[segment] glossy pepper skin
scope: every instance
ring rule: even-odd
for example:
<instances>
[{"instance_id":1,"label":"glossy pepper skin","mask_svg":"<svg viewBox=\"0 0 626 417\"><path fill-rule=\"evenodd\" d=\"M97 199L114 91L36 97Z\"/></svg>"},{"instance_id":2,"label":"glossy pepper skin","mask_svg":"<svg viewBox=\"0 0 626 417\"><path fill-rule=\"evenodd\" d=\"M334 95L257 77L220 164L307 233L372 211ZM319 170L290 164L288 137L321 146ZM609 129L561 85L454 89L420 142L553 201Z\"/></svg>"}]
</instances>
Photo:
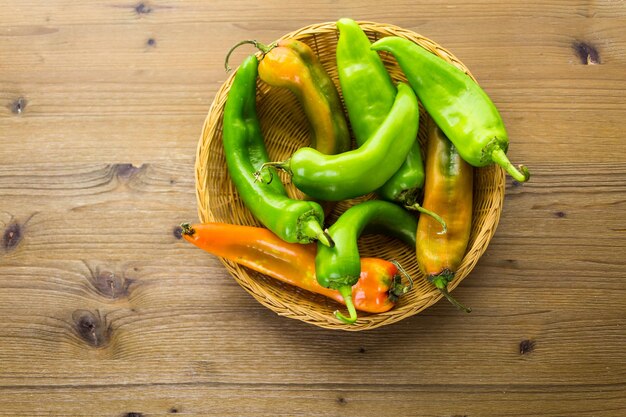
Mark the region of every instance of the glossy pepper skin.
<instances>
[{"instance_id":1,"label":"glossy pepper skin","mask_svg":"<svg viewBox=\"0 0 626 417\"><path fill-rule=\"evenodd\" d=\"M207 252L229 260L286 283L330 298L345 305L344 299L338 291L322 287L318 284L315 274L315 266L316 244L306 245L287 243L267 229L263 228L222 223L206 223L190 225L185 223L181 225L184 239ZM377 258L362 258L359 279L351 289L355 308L363 312L378 313L387 311L393 308L398 298L408 290L401 282L401 276L393 263Z\"/></svg>"},{"instance_id":2,"label":"glossy pepper skin","mask_svg":"<svg viewBox=\"0 0 626 417\"><path fill-rule=\"evenodd\" d=\"M528 169L521 164L518 171L506 157L509 141L503 121L497 109L485 91L464 72L411 41L400 37L390 36L379 40L372 45L372 49L379 51L386 51L393 54L426 110L445 134L455 145L463 159L476 168L496 163L501 166L516 180L520 182L526 181L531 177Z\"/></svg>"},{"instance_id":3,"label":"glossy pepper skin","mask_svg":"<svg viewBox=\"0 0 626 417\"><path fill-rule=\"evenodd\" d=\"M274 87L287 88L298 98L310 123L312 131L310 146L325 154L336 154L349 150L351 145L351 140L349 131L338 92L334 83L311 48L306 44L295 39L284 39L267 46L255 41L243 41L236 45L233 49L242 44L251 43L262 52L258 70L259 78L269 85Z\"/></svg>"},{"instance_id":4,"label":"glossy pepper skin","mask_svg":"<svg viewBox=\"0 0 626 417\"><path fill-rule=\"evenodd\" d=\"M384 234L400 239L412 248L416 245L416 238L417 220L415 216L403 208L393 203L381 200L371 200L356 204L345 211L329 229L328 231L335 244L333 248L329 248L319 245L315 261L317 280L322 287L335 289L350 296L350 288L358 281L361 270L358 240L362 233ZM349 310L350 314L349 318L338 312L334 314L341 320L347 323L353 323L357 318L355 312Z\"/></svg>"},{"instance_id":5,"label":"glossy pepper skin","mask_svg":"<svg viewBox=\"0 0 626 417\"><path fill-rule=\"evenodd\" d=\"M252 55L245 59L238 69L231 86L225 106L223 120L223 144L229 175L245 205L260 222L287 242L309 243L317 239L328 245L332 244L323 230L324 213L322 207L317 202L296 200L289 198L283 184L279 181L257 182L254 178L255 171L269 159L263 139L256 111L256 86L258 59Z\"/></svg>"},{"instance_id":6,"label":"glossy pepper skin","mask_svg":"<svg viewBox=\"0 0 626 417\"><path fill-rule=\"evenodd\" d=\"M339 201L365 195L379 188L396 172L405 159L417 135L419 119L419 109L416 95L407 84L399 83L393 107L377 131L361 147L336 155L325 155L309 147L299 148L287 161L266 163L256 175L261 178L264 169L273 166L284 170L290 174L293 184L304 193L312 197L327 201Z\"/></svg>"},{"instance_id":7,"label":"glossy pepper skin","mask_svg":"<svg viewBox=\"0 0 626 417\"><path fill-rule=\"evenodd\" d=\"M339 35L336 51L336 58L339 81L350 123L356 142L360 146L374 133L386 118L393 105L397 90L389 74L377 52L371 49L371 42L358 23L351 19L343 18L336 22Z\"/></svg>"},{"instance_id":8,"label":"glossy pepper skin","mask_svg":"<svg viewBox=\"0 0 626 417\"><path fill-rule=\"evenodd\" d=\"M428 126L428 142L426 158L426 177L423 206L440 214L447 223L447 233L440 233L440 225L429 216L420 216L417 229L416 256L420 269L431 282L457 307L469 311L450 296L447 290L447 285L454 278L455 273L462 261L469 241L472 223L473 193L473 168L460 155L456 147L431 120Z\"/></svg>"},{"instance_id":9,"label":"glossy pepper skin","mask_svg":"<svg viewBox=\"0 0 626 417\"><path fill-rule=\"evenodd\" d=\"M337 69L344 101L357 145L362 146L385 120L393 105L396 93L396 88L378 53L371 49L372 43L357 22L348 18L341 18L336 23L339 33L339 37L336 50ZM409 206L416 204L424 183L424 168L419 141L416 138L404 162L393 176L377 190L377 194L383 199Z\"/></svg>"}]
</instances>

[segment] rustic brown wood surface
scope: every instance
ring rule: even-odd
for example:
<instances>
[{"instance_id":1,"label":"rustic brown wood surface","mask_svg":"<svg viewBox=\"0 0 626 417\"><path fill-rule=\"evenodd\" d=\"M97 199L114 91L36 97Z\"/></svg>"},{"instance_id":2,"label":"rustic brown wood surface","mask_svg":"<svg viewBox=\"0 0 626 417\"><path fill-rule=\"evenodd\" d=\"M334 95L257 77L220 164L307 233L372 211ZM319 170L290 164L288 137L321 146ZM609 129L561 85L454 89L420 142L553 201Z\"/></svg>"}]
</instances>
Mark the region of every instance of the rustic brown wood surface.
<instances>
[{"instance_id":1,"label":"rustic brown wood surface","mask_svg":"<svg viewBox=\"0 0 626 417\"><path fill-rule=\"evenodd\" d=\"M0 22L0 416L324 416L625 416L626 408L626 1L426 1L420 2L296 1L58 1L4 0ZM454 293L474 311L464 315L445 302L393 325L358 333L325 330L277 315L257 303L231 279L217 259L183 242L175 229L181 221L197 219L193 167L198 138L213 96L226 78L222 61L228 48L239 40L255 38L267 42L305 25L346 17L395 24L425 35L450 50L467 65L500 109L511 135L510 159L527 164L534 176L528 184L507 183L505 206L496 235L475 269Z\"/></svg>"}]
</instances>

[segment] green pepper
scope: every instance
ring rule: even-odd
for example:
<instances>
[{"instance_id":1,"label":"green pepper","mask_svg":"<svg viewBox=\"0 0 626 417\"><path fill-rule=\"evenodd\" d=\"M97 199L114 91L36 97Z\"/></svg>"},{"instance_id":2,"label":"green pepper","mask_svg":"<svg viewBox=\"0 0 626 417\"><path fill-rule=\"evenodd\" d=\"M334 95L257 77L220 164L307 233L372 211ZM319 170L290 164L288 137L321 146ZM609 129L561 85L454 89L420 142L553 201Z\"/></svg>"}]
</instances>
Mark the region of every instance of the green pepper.
<instances>
[{"instance_id":1,"label":"green pepper","mask_svg":"<svg viewBox=\"0 0 626 417\"><path fill-rule=\"evenodd\" d=\"M336 23L339 33L336 51L337 70L344 101L357 145L362 146L383 122L389 113L395 99L396 91L393 82L378 53L371 49L371 42L357 22L348 18L341 18ZM420 144L416 137L405 160L395 174L376 191L379 197L432 216L440 221L445 231L445 223L435 213L429 212L419 205L418 200L424 184L424 167Z\"/></svg>"},{"instance_id":2,"label":"green pepper","mask_svg":"<svg viewBox=\"0 0 626 417\"><path fill-rule=\"evenodd\" d=\"M336 52L337 69L342 93L357 146L362 146L384 121L392 107L397 91L389 74L377 52L371 49L371 42L358 23L348 18L342 18L336 22L339 34ZM406 160L398 170L377 192L380 197L390 201L404 202L408 195L419 191L424 183L424 172L419 141L415 140Z\"/></svg>"},{"instance_id":3,"label":"green pepper","mask_svg":"<svg viewBox=\"0 0 626 417\"><path fill-rule=\"evenodd\" d=\"M336 155L326 155L310 147L299 148L287 161L265 163L255 175L261 179L264 168L276 167L290 173L293 184L307 195L327 201L339 201L365 195L379 188L396 172L405 159L417 135L419 120L419 109L417 99L410 86L400 82L397 87L398 91L392 108L386 118L373 135L361 147Z\"/></svg>"},{"instance_id":4,"label":"green pepper","mask_svg":"<svg viewBox=\"0 0 626 417\"><path fill-rule=\"evenodd\" d=\"M375 234L385 234L399 239L414 249L416 245L417 218L405 209L393 203L382 200L371 200L356 204L345 211L327 231L335 243L333 247L329 248L319 244L315 262L317 281L323 287L338 290L343 296L349 311L350 317L346 317L337 310L335 316L346 323L354 323L357 318L353 304L351 288L358 280L361 272L360 256L357 242L362 233Z\"/></svg>"},{"instance_id":5,"label":"green pepper","mask_svg":"<svg viewBox=\"0 0 626 417\"><path fill-rule=\"evenodd\" d=\"M345 106L348 114L350 123L357 145L361 146L374 133L386 118L393 105L397 90L389 74L377 52L372 50L370 40L358 24L353 19L343 18L336 22L339 34L336 50L336 59L338 75Z\"/></svg>"},{"instance_id":6,"label":"green pepper","mask_svg":"<svg viewBox=\"0 0 626 417\"><path fill-rule=\"evenodd\" d=\"M223 117L223 145L229 174L244 204L262 224L287 242L309 243L317 239L323 244L330 246L332 242L322 228L324 213L320 205L312 201L302 201L289 198L283 184L279 181L258 182L254 180L253 173L269 160L256 111L256 82L258 71L258 61L255 55L248 56L237 70L228 94Z\"/></svg>"},{"instance_id":7,"label":"green pepper","mask_svg":"<svg viewBox=\"0 0 626 417\"><path fill-rule=\"evenodd\" d=\"M457 149L462 158L472 166L481 167L495 163L501 166L517 181L524 182L530 178L530 174L526 166L520 165L519 170L514 167L506 156L509 140L503 121L497 109L485 91L469 76L458 68L409 40L395 36L380 39L372 45L372 49L379 51L386 51L393 54L426 110Z\"/></svg>"}]
</instances>

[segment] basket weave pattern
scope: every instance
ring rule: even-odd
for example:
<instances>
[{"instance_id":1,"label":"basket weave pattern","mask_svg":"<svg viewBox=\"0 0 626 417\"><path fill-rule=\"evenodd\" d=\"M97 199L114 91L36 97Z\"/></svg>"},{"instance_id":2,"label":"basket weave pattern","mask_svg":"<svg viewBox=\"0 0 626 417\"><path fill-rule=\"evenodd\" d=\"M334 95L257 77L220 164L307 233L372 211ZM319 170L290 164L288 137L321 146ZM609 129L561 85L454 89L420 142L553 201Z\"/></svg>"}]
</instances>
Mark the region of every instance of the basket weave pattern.
<instances>
[{"instance_id":1,"label":"basket weave pattern","mask_svg":"<svg viewBox=\"0 0 626 417\"><path fill-rule=\"evenodd\" d=\"M372 314L361 312L355 325L344 325L333 316L333 311L343 307L325 297L287 285L226 260L221 259L231 276L260 303L280 315L300 320L320 327L353 331L369 329L393 323L420 312L439 300L442 296L420 273L415 257L415 251L393 238L369 235L358 240L361 256L397 260L413 278L414 285L410 292L401 297L396 307L386 313ZM204 124L198 146L195 167L196 189L200 222L223 222L246 225L262 226L244 206L228 174L222 144L222 116L228 92L234 77L234 71L216 94ZM266 144L271 160L284 160L297 149L309 144L309 124L303 110L294 95L285 89L273 88L258 80L257 87L257 110ZM448 287L451 291L468 275L484 252L496 229L503 204L505 180L504 171L495 165L485 168L475 169L473 219L471 236L467 252L454 280ZM335 60L335 50L338 38L335 21L308 26L287 34L281 38L295 38L310 45L340 91ZM400 36L413 41L461 69L471 77L468 69L448 51L427 38L396 26L369 22L358 22L372 41L385 36ZM327 223L331 224L342 212L355 203L375 197L368 195L356 199L337 203L327 217ZM381 57L394 81L407 81L391 55L383 53ZM426 113L421 108L419 139L424 146L426 138ZM299 198L302 194L289 183L289 178L281 173L281 178L291 196Z\"/></svg>"}]
</instances>

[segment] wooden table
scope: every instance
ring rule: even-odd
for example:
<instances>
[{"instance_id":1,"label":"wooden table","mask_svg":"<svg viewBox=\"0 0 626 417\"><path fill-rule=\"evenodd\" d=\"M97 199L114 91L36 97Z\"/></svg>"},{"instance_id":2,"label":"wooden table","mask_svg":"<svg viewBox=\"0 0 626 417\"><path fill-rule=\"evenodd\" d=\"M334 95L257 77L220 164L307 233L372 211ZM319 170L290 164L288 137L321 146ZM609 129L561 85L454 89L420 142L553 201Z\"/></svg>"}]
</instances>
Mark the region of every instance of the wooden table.
<instances>
[{"instance_id":1,"label":"wooden table","mask_svg":"<svg viewBox=\"0 0 626 417\"><path fill-rule=\"evenodd\" d=\"M194 1L98 2L6 0L0 20L0 416L164 416L168 415L241 416L626 416L626 3L622 1L435 1L394 3L360 2ZM282 317L261 306L233 281L217 259L183 242L174 230L181 221L197 219L193 164L202 124L215 93L226 78L222 62L228 47L243 39L275 40L282 34L315 22L333 21L343 16L396 24L429 37L450 50L468 66L501 111L511 137L510 158L528 165L535 176L524 186L507 182L505 205L497 232L475 270L454 293L475 311L463 315L445 301L399 323L364 332L331 331Z\"/></svg>"}]
</instances>

